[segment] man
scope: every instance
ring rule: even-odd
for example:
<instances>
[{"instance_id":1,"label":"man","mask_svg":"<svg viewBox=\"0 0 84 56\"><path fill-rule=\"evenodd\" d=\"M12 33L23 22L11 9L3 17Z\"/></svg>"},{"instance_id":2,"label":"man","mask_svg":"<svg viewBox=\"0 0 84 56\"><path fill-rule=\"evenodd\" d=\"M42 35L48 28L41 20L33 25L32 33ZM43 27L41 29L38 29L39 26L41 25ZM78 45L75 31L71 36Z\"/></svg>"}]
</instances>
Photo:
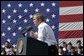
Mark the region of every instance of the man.
<instances>
[{"instance_id":1,"label":"man","mask_svg":"<svg viewBox=\"0 0 84 56\"><path fill-rule=\"evenodd\" d=\"M63 50L65 56L68 52L67 47L67 43L63 41Z\"/></svg>"},{"instance_id":2,"label":"man","mask_svg":"<svg viewBox=\"0 0 84 56\"><path fill-rule=\"evenodd\" d=\"M67 43L65 42L63 42L63 51L66 51L67 47Z\"/></svg>"},{"instance_id":3,"label":"man","mask_svg":"<svg viewBox=\"0 0 84 56\"><path fill-rule=\"evenodd\" d=\"M81 40L79 40L76 42L77 48L82 47L81 44Z\"/></svg>"},{"instance_id":4,"label":"man","mask_svg":"<svg viewBox=\"0 0 84 56\"><path fill-rule=\"evenodd\" d=\"M83 55L83 51L82 48L84 47L78 47L77 55L78 54L79 55Z\"/></svg>"},{"instance_id":5,"label":"man","mask_svg":"<svg viewBox=\"0 0 84 56\"><path fill-rule=\"evenodd\" d=\"M75 47L72 46L71 49L70 55L77 55L77 53L75 51Z\"/></svg>"},{"instance_id":6,"label":"man","mask_svg":"<svg viewBox=\"0 0 84 56\"><path fill-rule=\"evenodd\" d=\"M14 55L13 47L10 42L6 41L4 45L5 46L4 49L5 53L6 51L6 55Z\"/></svg>"},{"instance_id":7,"label":"man","mask_svg":"<svg viewBox=\"0 0 84 56\"><path fill-rule=\"evenodd\" d=\"M33 23L36 24L34 25L38 27L38 33L36 33L32 31L31 30L30 35L31 37L40 41L42 41L48 44L49 48L48 49L49 55L57 55L57 53L58 53L55 45L57 44L54 34L54 33L50 26L44 22L44 17L41 13L37 13L33 15Z\"/></svg>"},{"instance_id":8,"label":"man","mask_svg":"<svg viewBox=\"0 0 84 56\"><path fill-rule=\"evenodd\" d=\"M61 45L58 50L58 55L64 55L63 47Z\"/></svg>"}]
</instances>

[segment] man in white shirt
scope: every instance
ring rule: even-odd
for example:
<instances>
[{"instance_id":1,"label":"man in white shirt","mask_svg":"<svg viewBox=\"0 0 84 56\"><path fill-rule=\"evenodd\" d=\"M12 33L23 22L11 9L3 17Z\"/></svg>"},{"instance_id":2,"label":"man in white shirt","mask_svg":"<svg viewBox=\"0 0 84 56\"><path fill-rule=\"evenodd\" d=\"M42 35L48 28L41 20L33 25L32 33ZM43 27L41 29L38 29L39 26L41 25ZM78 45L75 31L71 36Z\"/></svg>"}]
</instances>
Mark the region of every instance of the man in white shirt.
<instances>
[{"instance_id":1,"label":"man in white shirt","mask_svg":"<svg viewBox=\"0 0 84 56\"><path fill-rule=\"evenodd\" d=\"M50 26L44 22L44 16L40 13L36 13L38 14L34 14L33 17L33 23L36 24L34 25L38 27L38 32L36 33L32 31L30 32L30 36L33 38L38 39L36 40L42 41L48 44L49 48L48 47L49 51L48 49L49 52L49 55L57 55L56 51L57 53L56 49L55 51L56 47L55 45L57 45L57 43L56 39L54 35L54 33ZM53 50L54 51L51 50L52 48Z\"/></svg>"}]
</instances>

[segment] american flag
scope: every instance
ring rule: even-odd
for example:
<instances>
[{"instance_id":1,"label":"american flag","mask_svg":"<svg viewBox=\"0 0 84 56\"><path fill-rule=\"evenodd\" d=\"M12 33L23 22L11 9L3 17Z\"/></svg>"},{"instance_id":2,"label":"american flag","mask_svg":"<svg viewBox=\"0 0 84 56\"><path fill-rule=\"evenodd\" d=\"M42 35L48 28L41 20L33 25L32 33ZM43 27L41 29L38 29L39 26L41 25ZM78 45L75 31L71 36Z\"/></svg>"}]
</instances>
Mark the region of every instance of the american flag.
<instances>
[{"instance_id":1,"label":"american flag","mask_svg":"<svg viewBox=\"0 0 84 56\"><path fill-rule=\"evenodd\" d=\"M69 42L71 42L75 47L77 40L81 40L83 46L83 1L60 1L59 4L60 5L59 12L59 35L58 33L59 37L60 46L62 43L60 42L64 41L68 43Z\"/></svg>"},{"instance_id":2,"label":"american flag","mask_svg":"<svg viewBox=\"0 0 84 56\"><path fill-rule=\"evenodd\" d=\"M14 44L13 45L15 48L17 43L18 38L19 38L23 37L22 33L25 29L26 30L27 27L31 25L33 26L33 31L37 31L36 25L35 27L32 21L32 18L33 14L39 12L43 14L44 14L45 18L45 22L49 24L53 30L56 38L56 41L57 39L60 45L61 43L61 41L73 41L71 42L78 40L78 39L83 40L83 1L1 1L1 46L4 47L4 45L3 45L5 41L8 41Z\"/></svg>"}]
</instances>

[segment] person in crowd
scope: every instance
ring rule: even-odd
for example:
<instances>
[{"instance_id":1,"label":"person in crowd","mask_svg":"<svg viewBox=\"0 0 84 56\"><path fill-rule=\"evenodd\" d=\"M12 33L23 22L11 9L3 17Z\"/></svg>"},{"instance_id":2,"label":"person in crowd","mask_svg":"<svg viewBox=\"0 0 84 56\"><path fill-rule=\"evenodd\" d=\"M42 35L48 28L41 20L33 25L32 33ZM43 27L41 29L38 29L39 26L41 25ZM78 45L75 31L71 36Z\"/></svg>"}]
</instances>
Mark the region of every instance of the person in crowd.
<instances>
[{"instance_id":1,"label":"person in crowd","mask_svg":"<svg viewBox=\"0 0 84 56\"><path fill-rule=\"evenodd\" d=\"M58 55L64 55L63 48L61 45L58 50Z\"/></svg>"},{"instance_id":2,"label":"person in crowd","mask_svg":"<svg viewBox=\"0 0 84 56\"><path fill-rule=\"evenodd\" d=\"M83 55L83 47L78 47L77 55L78 54L79 55Z\"/></svg>"},{"instance_id":3,"label":"person in crowd","mask_svg":"<svg viewBox=\"0 0 84 56\"><path fill-rule=\"evenodd\" d=\"M75 47L72 46L71 49L70 55L77 55L77 53L75 51Z\"/></svg>"},{"instance_id":4,"label":"person in crowd","mask_svg":"<svg viewBox=\"0 0 84 56\"><path fill-rule=\"evenodd\" d=\"M81 44L81 40L79 40L76 42L76 46L77 48L82 47Z\"/></svg>"},{"instance_id":5,"label":"person in crowd","mask_svg":"<svg viewBox=\"0 0 84 56\"><path fill-rule=\"evenodd\" d=\"M5 48L1 48L1 55L6 55L6 53L4 49Z\"/></svg>"},{"instance_id":6,"label":"person in crowd","mask_svg":"<svg viewBox=\"0 0 84 56\"><path fill-rule=\"evenodd\" d=\"M6 55L14 55L13 48L12 44L10 42L6 41L4 45L5 46L4 49L6 53Z\"/></svg>"},{"instance_id":7,"label":"person in crowd","mask_svg":"<svg viewBox=\"0 0 84 56\"><path fill-rule=\"evenodd\" d=\"M68 53L69 52L71 52L72 43L70 41L67 46Z\"/></svg>"},{"instance_id":8,"label":"person in crowd","mask_svg":"<svg viewBox=\"0 0 84 56\"><path fill-rule=\"evenodd\" d=\"M67 48L67 43L63 41L63 49L65 55L68 51Z\"/></svg>"}]
</instances>

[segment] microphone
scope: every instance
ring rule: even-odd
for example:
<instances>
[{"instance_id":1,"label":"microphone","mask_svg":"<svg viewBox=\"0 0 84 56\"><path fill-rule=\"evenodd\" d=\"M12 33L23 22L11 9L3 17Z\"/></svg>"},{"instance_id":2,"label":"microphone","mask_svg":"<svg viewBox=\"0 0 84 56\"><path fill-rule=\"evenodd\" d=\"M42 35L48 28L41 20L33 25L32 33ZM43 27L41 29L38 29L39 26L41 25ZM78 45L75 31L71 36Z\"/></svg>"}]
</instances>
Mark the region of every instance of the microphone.
<instances>
[{"instance_id":1,"label":"microphone","mask_svg":"<svg viewBox=\"0 0 84 56\"><path fill-rule=\"evenodd\" d=\"M25 33L31 31L32 30L32 26L28 26L30 27L26 27L28 28L22 33L23 35L24 37L25 35Z\"/></svg>"}]
</instances>

